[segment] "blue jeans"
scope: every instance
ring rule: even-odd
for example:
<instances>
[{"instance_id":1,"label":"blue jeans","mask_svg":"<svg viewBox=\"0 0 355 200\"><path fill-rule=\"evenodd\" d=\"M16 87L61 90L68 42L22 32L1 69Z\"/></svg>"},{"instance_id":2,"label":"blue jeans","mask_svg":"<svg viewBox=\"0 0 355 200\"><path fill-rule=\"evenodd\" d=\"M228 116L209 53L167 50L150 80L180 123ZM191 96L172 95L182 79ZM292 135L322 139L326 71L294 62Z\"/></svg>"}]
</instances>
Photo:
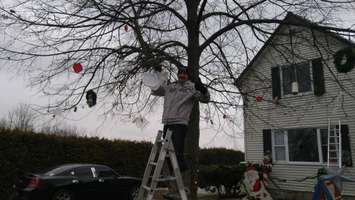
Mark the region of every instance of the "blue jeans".
<instances>
[{"instance_id":1,"label":"blue jeans","mask_svg":"<svg viewBox=\"0 0 355 200\"><path fill-rule=\"evenodd\" d=\"M168 129L173 132L172 133L171 137L174 147L176 154L177 159L180 170L182 172L186 170L187 170L187 166L185 162L184 155L184 150L185 138L188 128L188 126L184 124L172 124L170 125L164 125L163 133L163 137L165 137L167 129ZM169 168L171 168L170 162L168 162L169 164Z\"/></svg>"}]
</instances>

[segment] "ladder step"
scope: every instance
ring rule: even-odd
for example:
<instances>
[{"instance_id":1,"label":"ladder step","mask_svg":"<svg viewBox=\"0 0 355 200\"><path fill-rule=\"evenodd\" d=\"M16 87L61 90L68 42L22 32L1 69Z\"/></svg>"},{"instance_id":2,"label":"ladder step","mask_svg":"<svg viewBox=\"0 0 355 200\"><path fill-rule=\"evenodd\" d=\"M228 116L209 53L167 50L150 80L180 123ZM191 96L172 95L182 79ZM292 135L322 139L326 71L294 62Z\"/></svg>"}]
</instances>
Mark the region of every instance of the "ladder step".
<instances>
[{"instance_id":1,"label":"ladder step","mask_svg":"<svg viewBox=\"0 0 355 200\"><path fill-rule=\"evenodd\" d=\"M163 182L164 181L172 181L176 180L176 177L172 176L166 176L168 177L163 177L155 179L157 181Z\"/></svg>"},{"instance_id":2,"label":"ladder step","mask_svg":"<svg viewBox=\"0 0 355 200\"><path fill-rule=\"evenodd\" d=\"M156 166L157 164L157 162L149 162L150 165Z\"/></svg>"},{"instance_id":3,"label":"ladder step","mask_svg":"<svg viewBox=\"0 0 355 200\"><path fill-rule=\"evenodd\" d=\"M170 189L166 187L162 188L164 187L159 188L159 187L153 189L150 187L145 185L141 187L144 187L142 188L148 191L167 191Z\"/></svg>"},{"instance_id":4,"label":"ladder step","mask_svg":"<svg viewBox=\"0 0 355 200\"><path fill-rule=\"evenodd\" d=\"M329 152L338 152L338 150L332 149L334 150L330 149Z\"/></svg>"}]
</instances>

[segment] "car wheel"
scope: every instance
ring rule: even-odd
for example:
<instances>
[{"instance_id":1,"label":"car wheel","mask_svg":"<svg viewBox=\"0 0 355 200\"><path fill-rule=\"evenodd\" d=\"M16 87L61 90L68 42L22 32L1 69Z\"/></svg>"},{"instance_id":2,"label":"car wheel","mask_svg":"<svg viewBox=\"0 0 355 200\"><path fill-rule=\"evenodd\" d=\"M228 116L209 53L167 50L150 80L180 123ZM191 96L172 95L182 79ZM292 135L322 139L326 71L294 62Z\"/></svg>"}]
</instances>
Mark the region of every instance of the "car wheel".
<instances>
[{"instance_id":1,"label":"car wheel","mask_svg":"<svg viewBox=\"0 0 355 200\"><path fill-rule=\"evenodd\" d=\"M74 200L74 196L73 196L72 192L71 192L67 190L60 190L58 191L57 191L53 194L52 199L53 200Z\"/></svg>"},{"instance_id":2,"label":"car wheel","mask_svg":"<svg viewBox=\"0 0 355 200\"><path fill-rule=\"evenodd\" d=\"M130 200L137 200L138 198L139 191L140 189L140 185L136 185L131 188L130 196Z\"/></svg>"}]
</instances>

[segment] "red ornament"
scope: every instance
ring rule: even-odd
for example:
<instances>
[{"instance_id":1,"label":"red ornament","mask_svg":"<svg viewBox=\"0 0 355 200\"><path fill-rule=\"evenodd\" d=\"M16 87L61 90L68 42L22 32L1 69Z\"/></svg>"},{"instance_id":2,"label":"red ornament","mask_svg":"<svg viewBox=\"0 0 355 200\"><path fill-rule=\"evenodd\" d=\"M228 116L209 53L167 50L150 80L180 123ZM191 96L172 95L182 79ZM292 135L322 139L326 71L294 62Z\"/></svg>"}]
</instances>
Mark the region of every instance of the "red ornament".
<instances>
[{"instance_id":1,"label":"red ornament","mask_svg":"<svg viewBox=\"0 0 355 200\"><path fill-rule=\"evenodd\" d=\"M126 23L124 26L124 29L127 33L128 31L128 25Z\"/></svg>"},{"instance_id":2,"label":"red ornament","mask_svg":"<svg viewBox=\"0 0 355 200\"><path fill-rule=\"evenodd\" d=\"M78 73L82 71L83 69L82 65L80 63L76 63L73 65L73 69L75 73Z\"/></svg>"},{"instance_id":3,"label":"red ornament","mask_svg":"<svg viewBox=\"0 0 355 200\"><path fill-rule=\"evenodd\" d=\"M262 96L256 96L256 102L261 102L263 98Z\"/></svg>"}]
</instances>

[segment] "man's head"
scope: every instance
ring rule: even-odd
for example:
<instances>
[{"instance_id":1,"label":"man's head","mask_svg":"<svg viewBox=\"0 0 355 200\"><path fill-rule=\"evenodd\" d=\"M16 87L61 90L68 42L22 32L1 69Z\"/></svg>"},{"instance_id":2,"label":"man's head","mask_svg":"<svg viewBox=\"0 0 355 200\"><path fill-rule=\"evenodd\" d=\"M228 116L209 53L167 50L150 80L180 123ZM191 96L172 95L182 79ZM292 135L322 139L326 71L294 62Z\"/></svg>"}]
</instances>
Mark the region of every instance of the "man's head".
<instances>
[{"instance_id":1,"label":"man's head","mask_svg":"<svg viewBox=\"0 0 355 200\"><path fill-rule=\"evenodd\" d=\"M188 69L186 68L179 68L178 73L178 80L181 81L185 81L189 80L189 76Z\"/></svg>"}]
</instances>

